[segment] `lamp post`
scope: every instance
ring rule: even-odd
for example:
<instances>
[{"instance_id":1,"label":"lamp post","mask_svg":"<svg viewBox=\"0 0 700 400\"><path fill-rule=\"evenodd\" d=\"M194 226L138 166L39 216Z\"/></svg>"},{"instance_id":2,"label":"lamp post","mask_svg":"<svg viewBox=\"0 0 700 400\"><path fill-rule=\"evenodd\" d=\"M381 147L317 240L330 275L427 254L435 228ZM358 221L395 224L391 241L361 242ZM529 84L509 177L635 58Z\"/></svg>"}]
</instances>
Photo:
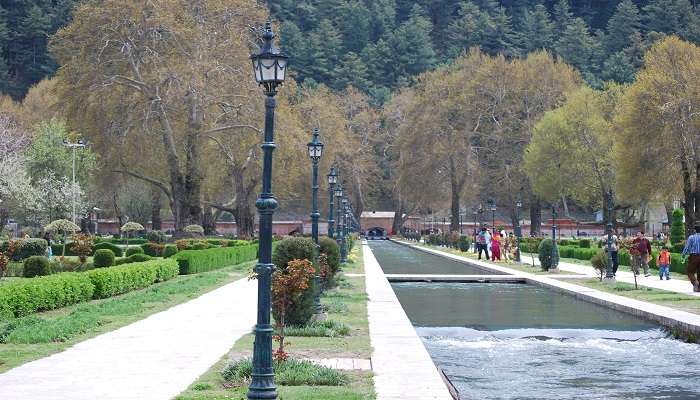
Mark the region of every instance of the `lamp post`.
<instances>
[{"instance_id":1,"label":"lamp post","mask_svg":"<svg viewBox=\"0 0 700 400\"><path fill-rule=\"evenodd\" d=\"M86 143L81 139L79 139L75 142L71 142L67 139L63 139L63 145L68 148L72 149L72 186L71 190L72 202L72 222L76 225L76 150L79 148L86 148Z\"/></svg>"},{"instance_id":2,"label":"lamp post","mask_svg":"<svg viewBox=\"0 0 700 400\"><path fill-rule=\"evenodd\" d=\"M520 221L521 215L522 204L522 200L518 199L516 203L516 216L517 224L515 228L516 242L517 240L516 249L516 261L519 262L521 261L521 253L520 248L522 236L522 229Z\"/></svg>"},{"instance_id":3,"label":"lamp post","mask_svg":"<svg viewBox=\"0 0 700 400\"><path fill-rule=\"evenodd\" d=\"M273 44L274 34L269 20L262 36L264 42L258 53L251 56L255 79L264 88L265 100L265 126L263 142L261 146L263 150L262 192L256 202L259 215L259 260L255 268L258 284L257 322L254 329L255 336L253 354L253 366L252 377L247 396L250 400L265 399L277 399L272 360L272 337L273 329L270 323L271 295L271 279L274 268L272 261L272 216L278 204L272 193L272 157L275 146L274 139L274 111L276 104L275 96L278 88L284 82L288 58Z\"/></svg>"},{"instance_id":4,"label":"lamp post","mask_svg":"<svg viewBox=\"0 0 700 400\"><path fill-rule=\"evenodd\" d=\"M613 269L613 257L612 253L613 239L613 209L614 211L613 202L613 195L612 190L609 190L607 194L608 219L607 226L607 262L605 280L611 281L615 280Z\"/></svg>"},{"instance_id":5,"label":"lamp post","mask_svg":"<svg viewBox=\"0 0 700 400\"><path fill-rule=\"evenodd\" d=\"M342 221L341 238L341 263L343 264L347 263L347 243L346 239L347 231L347 199L343 197L341 201L342 206L340 207L342 211L341 217L343 222Z\"/></svg>"},{"instance_id":6,"label":"lamp post","mask_svg":"<svg viewBox=\"0 0 700 400\"><path fill-rule=\"evenodd\" d=\"M337 223L336 236L336 242L339 248L342 254L342 222L341 215L342 205L341 203L343 195L343 190L341 184L337 184L335 191L335 195L337 206L337 214L336 219Z\"/></svg>"},{"instance_id":7,"label":"lamp post","mask_svg":"<svg viewBox=\"0 0 700 400\"><path fill-rule=\"evenodd\" d=\"M312 139L307 145L308 153L312 163L312 211L310 215L312 222L312 238L315 244L314 255L314 262L316 269L314 278L316 287L314 298L315 311L317 320L323 319L323 310L320 301L320 290L321 286L320 273L320 266L318 262L318 256L320 251L318 227L318 222L320 215L318 208L318 165L323 153L324 144L320 141L319 134L319 128L314 128Z\"/></svg>"},{"instance_id":8,"label":"lamp post","mask_svg":"<svg viewBox=\"0 0 700 400\"><path fill-rule=\"evenodd\" d=\"M495 219L496 205L495 200L489 200L490 208L490 209L492 213L492 228L494 231L494 233L496 228L495 225Z\"/></svg>"},{"instance_id":9,"label":"lamp post","mask_svg":"<svg viewBox=\"0 0 700 400\"><path fill-rule=\"evenodd\" d=\"M558 269L558 253L556 237L556 229L557 231L556 221L557 215L556 206L553 202L552 207L552 255L551 253L552 263L550 269Z\"/></svg>"},{"instance_id":10,"label":"lamp post","mask_svg":"<svg viewBox=\"0 0 700 400\"><path fill-rule=\"evenodd\" d=\"M101 210L101 209L97 207L93 207L93 210L95 214L95 221L94 225L95 235L99 234L98 233L98 227L99 213Z\"/></svg>"},{"instance_id":11,"label":"lamp post","mask_svg":"<svg viewBox=\"0 0 700 400\"><path fill-rule=\"evenodd\" d=\"M328 237L333 239L334 235L334 222L335 224L334 215L334 200L333 202L334 194L334 189L337 182L337 174L334 167L332 167L329 174L327 176L329 187L329 202L328 225Z\"/></svg>"}]
</instances>

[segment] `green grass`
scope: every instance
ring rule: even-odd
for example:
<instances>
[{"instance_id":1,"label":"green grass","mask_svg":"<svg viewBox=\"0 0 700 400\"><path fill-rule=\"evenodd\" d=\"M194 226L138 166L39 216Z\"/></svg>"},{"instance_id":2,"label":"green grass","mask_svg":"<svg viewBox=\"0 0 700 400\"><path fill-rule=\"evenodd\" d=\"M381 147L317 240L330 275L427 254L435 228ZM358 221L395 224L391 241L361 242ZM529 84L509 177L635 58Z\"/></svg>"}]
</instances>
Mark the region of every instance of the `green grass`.
<instances>
[{"instance_id":1,"label":"green grass","mask_svg":"<svg viewBox=\"0 0 700 400\"><path fill-rule=\"evenodd\" d=\"M306 326L292 326L285 328L285 335L291 336L308 337L337 337L349 335L351 329L348 325L332 320L324 320L324 321L313 323Z\"/></svg>"},{"instance_id":2,"label":"green grass","mask_svg":"<svg viewBox=\"0 0 700 400\"><path fill-rule=\"evenodd\" d=\"M67 348L79 342L102 333L113 330L173 306L187 301L232 281L242 278L251 268L253 263L245 263L206 273L177 277L171 280L116 297L84 303L26 317L0 322L0 372L4 371L32 360L38 359Z\"/></svg>"},{"instance_id":3,"label":"green grass","mask_svg":"<svg viewBox=\"0 0 700 400\"><path fill-rule=\"evenodd\" d=\"M289 358L286 362L274 362L275 380L278 385L291 386L342 386L349 384L349 377L345 374L339 371L326 367L317 365L308 361L298 360ZM230 362L223 370L222 375L223 379L228 383L239 386L250 383L253 370L252 361L249 357Z\"/></svg>"},{"instance_id":4,"label":"green grass","mask_svg":"<svg viewBox=\"0 0 700 400\"><path fill-rule=\"evenodd\" d=\"M634 299L648 302L696 314L700 314L700 298L693 296L642 286L640 284L639 289L635 289L633 284L621 282L617 282L614 284L603 282L596 278L589 279L563 279L561 280L572 284L584 286L606 292Z\"/></svg>"},{"instance_id":5,"label":"green grass","mask_svg":"<svg viewBox=\"0 0 700 400\"><path fill-rule=\"evenodd\" d=\"M322 304L327 305L329 319L350 327L349 335L344 337L311 337L287 336L285 342L287 351L292 358L369 358L371 354L366 304L367 298L362 277L346 277L338 288L328 291L322 296ZM221 372L232 358L250 357L253 340L252 335L246 335L236 342L230 354L225 356L188 389L175 399L180 400L192 400L245 399L247 391L247 384L232 384L224 381ZM347 384L342 386L293 386L277 385L280 400L370 400L375 398L372 380L372 373L368 371L342 371L348 378ZM350 261L344 270L347 273L363 273L361 246L358 244L349 257Z\"/></svg>"}]
</instances>

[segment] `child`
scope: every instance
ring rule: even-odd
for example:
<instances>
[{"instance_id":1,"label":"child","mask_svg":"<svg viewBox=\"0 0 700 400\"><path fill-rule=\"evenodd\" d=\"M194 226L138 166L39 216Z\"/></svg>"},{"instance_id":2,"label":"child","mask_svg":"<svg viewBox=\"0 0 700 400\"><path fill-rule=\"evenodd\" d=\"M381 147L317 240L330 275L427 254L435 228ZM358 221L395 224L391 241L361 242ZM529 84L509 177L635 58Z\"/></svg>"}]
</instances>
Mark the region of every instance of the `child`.
<instances>
[{"instance_id":1,"label":"child","mask_svg":"<svg viewBox=\"0 0 700 400\"><path fill-rule=\"evenodd\" d=\"M666 277L666 280L670 280L669 268L671 261L671 255L667 246L664 246L661 252L658 257L657 262L659 269L660 276L660 280L663 280L664 276Z\"/></svg>"}]
</instances>

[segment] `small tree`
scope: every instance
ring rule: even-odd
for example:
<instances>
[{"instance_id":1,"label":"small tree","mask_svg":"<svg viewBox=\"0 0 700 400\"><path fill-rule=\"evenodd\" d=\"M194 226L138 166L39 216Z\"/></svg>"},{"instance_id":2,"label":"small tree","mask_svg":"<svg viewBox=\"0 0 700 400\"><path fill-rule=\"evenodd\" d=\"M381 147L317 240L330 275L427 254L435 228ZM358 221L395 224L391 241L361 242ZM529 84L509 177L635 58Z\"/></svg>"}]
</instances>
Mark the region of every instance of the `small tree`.
<instances>
[{"instance_id":1,"label":"small tree","mask_svg":"<svg viewBox=\"0 0 700 400\"><path fill-rule=\"evenodd\" d=\"M272 308L274 313L277 317L276 324L279 346L278 350L275 353L275 357L281 359L285 358L284 343L285 334L284 332L286 311L294 305L309 287L310 278L315 274L315 269L309 260L292 260L288 262L286 269L277 269L272 276L272 285L271 289L272 297Z\"/></svg>"},{"instance_id":2,"label":"small tree","mask_svg":"<svg viewBox=\"0 0 700 400\"><path fill-rule=\"evenodd\" d=\"M65 236L69 233L73 234L76 232L80 231L79 226L68 220L64 219L59 219L52 222L44 228L46 231L53 232L58 232L62 233L63 237L63 246L62 248L61 263L65 256L66 242Z\"/></svg>"},{"instance_id":3,"label":"small tree","mask_svg":"<svg viewBox=\"0 0 700 400\"><path fill-rule=\"evenodd\" d=\"M553 253L553 243L552 239L548 238L541 241L538 247L538 256L541 266L544 271L549 271L550 268L555 268L558 264L559 259L558 248Z\"/></svg>"},{"instance_id":4,"label":"small tree","mask_svg":"<svg viewBox=\"0 0 700 400\"><path fill-rule=\"evenodd\" d=\"M126 247L128 251L129 246L128 241L129 241L129 237L131 232L141 231L145 229L142 225L136 222L127 222L119 229L126 234Z\"/></svg>"},{"instance_id":5,"label":"small tree","mask_svg":"<svg viewBox=\"0 0 700 400\"><path fill-rule=\"evenodd\" d=\"M92 253L94 246L94 241L92 236L88 234L74 234L72 237L72 243L71 250L76 254L77 254L82 265L84 266L87 260L87 257Z\"/></svg>"},{"instance_id":6,"label":"small tree","mask_svg":"<svg viewBox=\"0 0 700 400\"><path fill-rule=\"evenodd\" d=\"M203 236L204 232L203 226L195 224L194 224L186 226L183 230L185 232L190 233L193 237L198 234L198 235Z\"/></svg>"},{"instance_id":7,"label":"small tree","mask_svg":"<svg viewBox=\"0 0 700 400\"><path fill-rule=\"evenodd\" d=\"M680 244L685 238L685 231L683 219L684 219L684 213L682 209L675 209L672 214L672 221L670 229L670 240L672 245Z\"/></svg>"},{"instance_id":8,"label":"small tree","mask_svg":"<svg viewBox=\"0 0 700 400\"><path fill-rule=\"evenodd\" d=\"M599 278L602 282L603 276L607 269L608 261L607 253L605 251L601 251L596 253L591 260L591 263L594 269L599 272Z\"/></svg>"},{"instance_id":9,"label":"small tree","mask_svg":"<svg viewBox=\"0 0 700 400\"><path fill-rule=\"evenodd\" d=\"M13 240L9 240L7 244L7 248L4 252L0 252L0 279L2 279L5 274L10 261L15 251L19 249L21 242Z\"/></svg>"}]
</instances>

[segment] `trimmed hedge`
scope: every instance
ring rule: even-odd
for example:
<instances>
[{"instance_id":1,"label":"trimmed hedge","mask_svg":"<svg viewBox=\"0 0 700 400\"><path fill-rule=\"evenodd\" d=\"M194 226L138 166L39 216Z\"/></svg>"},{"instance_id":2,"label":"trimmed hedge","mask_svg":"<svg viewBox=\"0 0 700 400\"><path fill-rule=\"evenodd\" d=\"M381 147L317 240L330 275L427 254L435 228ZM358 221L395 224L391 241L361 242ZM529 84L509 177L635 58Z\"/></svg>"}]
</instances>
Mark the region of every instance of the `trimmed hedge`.
<instances>
[{"instance_id":1,"label":"trimmed hedge","mask_svg":"<svg viewBox=\"0 0 700 400\"><path fill-rule=\"evenodd\" d=\"M93 298L98 299L110 297L138 289L146 287L154 283L168 280L178 275L178 265L174 260L166 259L160 259L139 263L92 270L86 272L94 286Z\"/></svg>"},{"instance_id":2,"label":"trimmed hedge","mask_svg":"<svg viewBox=\"0 0 700 400\"><path fill-rule=\"evenodd\" d=\"M115 261L115 265L120 265L141 262L143 262L152 260L152 257L149 256L144 254L138 253L124 258L118 259Z\"/></svg>"},{"instance_id":3,"label":"trimmed hedge","mask_svg":"<svg viewBox=\"0 0 700 400\"><path fill-rule=\"evenodd\" d=\"M122 248L116 245L109 242L101 242L94 245L95 253L97 250L106 249L110 250L114 253L115 257L122 257L123 253L123 252Z\"/></svg>"},{"instance_id":4,"label":"trimmed hedge","mask_svg":"<svg viewBox=\"0 0 700 400\"><path fill-rule=\"evenodd\" d=\"M178 251L178 249L176 245L166 245L163 250L163 255L162 253L163 258L167 258L172 256L176 254Z\"/></svg>"},{"instance_id":5,"label":"trimmed hedge","mask_svg":"<svg viewBox=\"0 0 700 400\"><path fill-rule=\"evenodd\" d=\"M247 246L226 247L201 250L184 250L177 253L173 258L179 263L179 274L191 274L209 271L227 266L238 264L257 259L257 245L245 245Z\"/></svg>"},{"instance_id":6,"label":"trimmed hedge","mask_svg":"<svg viewBox=\"0 0 700 400\"><path fill-rule=\"evenodd\" d=\"M0 318L22 317L36 312L54 309L92 299L94 287L87 273L71 272L66 272L48 276L9 281L0 285Z\"/></svg>"},{"instance_id":7,"label":"trimmed hedge","mask_svg":"<svg viewBox=\"0 0 700 400\"><path fill-rule=\"evenodd\" d=\"M102 268L109 267L114 265L115 259L115 254L109 249L99 249L95 251L93 258L93 264L95 268Z\"/></svg>"},{"instance_id":8,"label":"trimmed hedge","mask_svg":"<svg viewBox=\"0 0 700 400\"><path fill-rule=\"evenodd\" d=\"M23 265L23 276L26 278L30 278L38 276L46 276L51 274L52 272L50 264L48 258L41 256L32 256L24 260Z\"/></svg>"},{"instance_id":9,"label":"trimmed hedge","mask_svg":"<svg viewBox=\"0 0 700 400\"><path fill-rule=\"evenodd\" d=\"M63 244L51 244L53 256L61 256L63 251ZM67 243L65 249L65 256L77 256L79 255L71 250L72 244L73 243Z\"/></svg>"},{"instance_id":10,"label":"trimmed hedge","mask_svg":"<svg viewBox=\"0 0 700 400\"><path fill-rule=\"evenodd\" d=\"M148 240L143 238L131 238L127 241L129 245L138 245L143 244L148 242ZM127 244L127 242L125 238L121 239L117 238L113 238L109 240L109 241L114 244Z\"/></svg>"},{"instance_id":11,"label":"trimmed hedge","mask_svg":"<svg viewBox=\"0 0 700 400\"><path fill-rule=\"evenodd\" d=\"M133 255L136 254L145 254L144 249L141 247L128 247L130 248L126 249L125 255L128 257Z\"/></svg>"}]
</instances>

